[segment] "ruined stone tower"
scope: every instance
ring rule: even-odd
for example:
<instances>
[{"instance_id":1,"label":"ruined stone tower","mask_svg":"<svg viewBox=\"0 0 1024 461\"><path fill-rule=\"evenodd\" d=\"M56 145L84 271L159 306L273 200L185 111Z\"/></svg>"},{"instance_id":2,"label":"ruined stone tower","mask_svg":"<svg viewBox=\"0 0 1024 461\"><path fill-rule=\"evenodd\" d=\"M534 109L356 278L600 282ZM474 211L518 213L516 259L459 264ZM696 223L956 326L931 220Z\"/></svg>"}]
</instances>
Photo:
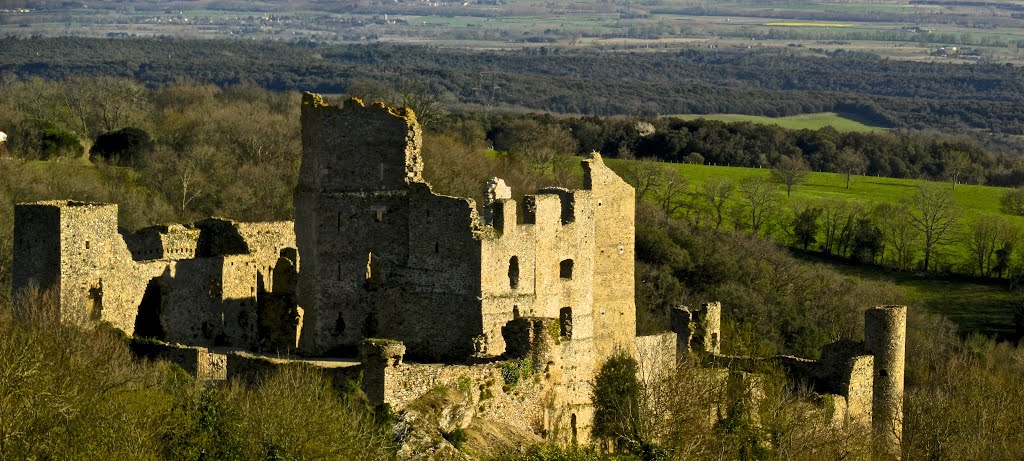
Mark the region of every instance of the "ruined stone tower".
<instances>
[{"instance_id":1,"label":"ruined stone tower","mask_svg":"<svg viewBox=\"0 0 1024 461\"><path fill-rule=\"evenodd\" d=\"M17 289L32 285L41 290L52 289L63 307L60 313L62 320L78 322L104 317L127 328L134 319L134 306L124 304L117 294L121 281L107 269L116 266L116 257L128 252L117 231L117 205L67 201L51 201L20 205L15 208L15 248L12 285Z\"/></svg>"},{"instance_id":2,"label":"ruined stone tower","mask_svg":"<svg viewBox=\"0 0 1024 461\"><path fill-rule=\"evenodd\" d=\"M906 306L879 306L865 311L865 350L874 356L872 419L872 433L877 448L894 457L899 457L902 433L905 353L907 312Z\"/></svg>"},{"instance_id":3,"label":"ruined stone tower","mask_svg":"<svg viewBox=\"0 0 1024 461\"><path fill-rule=\"evenodd\" d=\"M207 346L232 346L259 349L294 350L298 313L290 296L295 290L290 285L297 257L290 222L242 224L220 219L206 219L188 227L180 225L154 226L129 235L118 232L118 205L63 200L20 204L15 207L15 238L12 288L15 294L29 287L52 291L57 298L60 317L64 321L79 323L102 320L130 335Z\"/></svg>"},{"instance_id":4,"label":"ruined stone tower","mask_svg":"<svg viewBox=\"0 0 1024 461\"><path fill-rule=\"evenodd\" d=\"M505 353L504 325L520 316L559 319L563 335L576 341L579 356L589 371L595 359L609 355L616 348L630 351L634 349L635 311L633 296L634 191L595 155L583 161L585 189L577 191L551 187L524 199L522 216L507 187L498 180L492 181L483 220L470 199L436 195L422 178L421 133L412 111L377 105L367 107L353 98L340 107L326 106L316 94L304 96L302 116L303 160L296 195L296 241L304 264L299 276L298 301L306 312L300 346L312 355L355 348L364 338L378 337L404 341L410 358L461 359L471 356L496 356Z\"/></svg>"},{"instance_id":5,"label":"ruined stone tower","mask_svg":"<svg viewBox=\"0 0 1024 461\"><path fill-rule=\"evenodd\" d=\"M308 94L303 98L302 123L303 158L295 200L296 240L303 264L298 287L299 304L307 309L300 344L307 353L320 354L356 347L363 338L376 337L404 340L412 356L441 357L469 356L473 351L473 338L481 334L479 242L475 236L476 211L469 200L435 195L421 178L420 129L411 110L376 106L366 107L352 99L343 107L325 106L318 96Z\"/></svg>"}]
</instances>

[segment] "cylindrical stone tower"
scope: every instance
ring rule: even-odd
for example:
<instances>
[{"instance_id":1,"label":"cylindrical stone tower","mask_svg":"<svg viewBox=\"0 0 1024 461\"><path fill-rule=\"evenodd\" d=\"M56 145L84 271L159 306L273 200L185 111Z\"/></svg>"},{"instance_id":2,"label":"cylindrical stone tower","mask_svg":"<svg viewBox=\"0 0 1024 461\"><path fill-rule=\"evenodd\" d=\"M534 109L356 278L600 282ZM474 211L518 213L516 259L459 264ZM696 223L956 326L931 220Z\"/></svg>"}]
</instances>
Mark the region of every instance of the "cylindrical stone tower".
<instances>
[{"instance_id":1,"label":"cylindrical stone tower","mask_svg":"<svg viewBox=\"0 0 1024 461\"><path fill-rule=\"evenodd\" d=\"M907 309L906 306L879 306L866 310L865 315L865 348L874 358L872 417L872 434L876 448L894 458L899 458L902 431Z\"/></svg>"}]
</instances>

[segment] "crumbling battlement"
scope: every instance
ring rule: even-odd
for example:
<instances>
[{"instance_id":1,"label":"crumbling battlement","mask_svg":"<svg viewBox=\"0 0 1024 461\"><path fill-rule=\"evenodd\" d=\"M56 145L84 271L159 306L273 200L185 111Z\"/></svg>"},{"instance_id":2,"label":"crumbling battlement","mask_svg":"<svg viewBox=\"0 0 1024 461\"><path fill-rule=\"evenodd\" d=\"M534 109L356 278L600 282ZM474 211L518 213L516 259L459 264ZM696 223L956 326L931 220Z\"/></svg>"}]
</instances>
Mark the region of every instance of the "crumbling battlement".
<instances>
[{"instance_id":1,"label":"crumbling battlement","mask_svg":"<svg viewBox=\"0 0 1024 461\"><path fill-rule=\"evenodd\" d=\"M338 107L327 106L316 95L306 95L303 104L303 164L296 193L296 236L303 263L298 293L306 314L301 342L304 349L313 353L352 349L368 336L401 339L414 357L433 359L501 356L506 350L501 328L518 316L549 317L572 325L571 336L591 362L609 354L617 346L631 351L636 330L632 290L634 190L606 167L597 153L583 161L586 190L551 188L526 197L521 225L510 190L499 179L492 180L481 220L472 200L436 195L422 178L421 133L412 113L379 105L368 107L353 99ZM598 233L602 226L615 231Z\"/></svg>"},{"instance_id":2,"label":"crumbling battlement","mask_svg":"<svg viewBox=\"0 0 1024 461\"><path fill-rule=\"evenodd\" d=\"M676 353L680 358L695 354L707 368L758 374L775 370L784 372L791 381L806 383L828 403L832 423L845 427L870 428L874 442L878 448L898 458L902 428L902 407L906 322L906 306L880 306L865 310L865 341L842 340L823 346L819 360L812 360L789 356L755 357L720 355L720 303L707 303L696 311L684 307L673 309L671 316L672 327L676 335Z\"/></svg>"},{"instance_id":3,"label":"crumbling battlement","mask_svg":"<svg viewBox=\"0 0 1024 461\"><path fill-rule=\"evenodd\" d=\"M519 356L529 349L529 359L538 370L556 370L558 408L572 408L561 432L572 432L568 426L589 427L590 382L598 366L616 350L635 351L635 315L633 280L635 192L594 153L582 161L584 189L547 188L523 198L522 216L509 188L498 177L483 185L487 198L479 217L473 200L435 194L422 178L421 133L412 113L379 105L368 107L353 99L338 107L327 106L315 95L305 95L302 116L303 163L295 196L297 246L302 258L297 294L305 313L300 345L308 354L351 352L367 338L387 338L404 342L410 359L455 362Z\"/></svg>"}]
</instances>

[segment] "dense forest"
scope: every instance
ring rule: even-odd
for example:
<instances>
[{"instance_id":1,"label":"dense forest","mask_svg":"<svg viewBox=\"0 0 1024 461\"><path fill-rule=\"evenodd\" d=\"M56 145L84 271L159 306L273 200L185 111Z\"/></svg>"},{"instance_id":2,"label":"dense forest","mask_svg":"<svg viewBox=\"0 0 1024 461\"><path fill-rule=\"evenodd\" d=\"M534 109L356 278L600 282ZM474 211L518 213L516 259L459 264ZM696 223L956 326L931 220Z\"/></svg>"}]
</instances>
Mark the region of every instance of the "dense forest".
<instances>
[{"instance_id":1,"label":"dense forest","mask_svg":"<svg viewBox=\"0 0 1024 461\"><path fill-rule=\"evenodd\" d=\"M964 132L990 143L1013 144L1006 135L1024 133L1024 79L1020 67L990 64L956 65L886 60L870 54L843 51L812 55L784 50L698 49L642 53L621 53L591 49L548 48L481 52L430 47L383 45L330 46L311 43L280 43L229 41L190 41L170 39L7 39L0 42L0 76L60 78L67 75L112 76L132 78L151 85L187 80L226 85L250 81L268 89L345 93L358 82L373 81L395 85L411 79L421 82L448 103L469 107L524 108L564 113L607 115L659 115L679 113L739 113L774 116L833 111L881 126Z\"/></svg>"},{"instance_id":2,"label":"dense forest","mask_svg":"<svg viewBox=\"0 0 1024 461\"><path fill-rule=\"evenodd\" d=\"M811 170L844 173L851 168L849 156L856 156L855 174L900 178L945 180L953 174L953 157L963 156L969 164L960 172L959 182L1005 186L1024 185L1024 165L1016 155L992 152L968 137L945 135L938 132L896 131L875 133L839 132L831 128L792 130L773 125L744 122L724 122L704 119L684 120L668 117L555 117L547 115L490 115L478 114L458 114L460 118L479 120L499 150L509 150L500 142L503 132L529 130L530 125L522 120L532 120L541 125L559 125L572 137L577 153L581 155L594 151L619 158L652 158L666 162L766 168L773 166L785 157L801 158Z\"/></svg>"}]
</instances>

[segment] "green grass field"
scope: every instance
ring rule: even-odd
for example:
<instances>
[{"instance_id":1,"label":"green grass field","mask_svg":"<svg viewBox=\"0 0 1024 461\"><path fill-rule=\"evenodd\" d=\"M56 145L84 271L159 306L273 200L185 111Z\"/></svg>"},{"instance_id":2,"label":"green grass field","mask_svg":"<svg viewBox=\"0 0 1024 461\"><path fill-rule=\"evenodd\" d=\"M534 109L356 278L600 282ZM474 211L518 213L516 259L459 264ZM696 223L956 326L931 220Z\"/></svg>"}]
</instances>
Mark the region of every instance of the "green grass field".
<instances>
[{"instance_id":1,"label":"green grass field","mask_svg":"<svg viewBox=\"0 0 1024 461\"><path fill-rule=\"evenodd\" d=\"M966 277L891 271L878 267L858 265L841 261L810 256L813 260L826 263L846 273L864 277L891 281L905 290L910 304L945 316L958 325L963 332L977 332L1007 338L1013 333L1013 310L1023 301L1020 293L1007 289L1007 282ZM854 176L850 189L845 189L845 175L818 172L809 174L808 183L796 187L792 197L787 197L780 185L780 211L787 212L796 204L828 199L848 200L867 204L894 203L908 198L922 182L915 180L858 176ZM970 222L982 214L1001 214L1024 230L1024 217L1007 215L999 210L999 201L1006 188L959 184L953 193L960 215L958 232L962 235L966 233ZM727 178L737 183L744 178L752 176L769 176L769 169L677 164L671 165L690 181L690 191L699 190L700 186L711 178ZM942 261L957 263L968 258L968 249L959 243L938 250L936 256ZM622 175L628 161L609 159L608 164ZM941 187L951 187L951 183L940 183ZM777 238L784 234L776 229Z\"/></svg>"},{"instance_id":2,"label":"green grass field","mask_svg":"<svg viewBox=\"0 0 1024 461\"><path fill-rule=\"evenodd\" d=\"M930 182L917 180L853 175L850 189L846 189L846 178L843 174L820 172L811 172L806 183L795 187L792 198L784 198L782 202L830 199L850 200L875 204L896 202L908 196L919 186ZM1007 189L998 187L958 184L953 192L956 203L965 218L971 218L983 213L1005 214L1000 210L999 201ZM692 191L711 178L727 178L737 182L749 176L769 176L769 170L765 168L748 168L721 166L678 164L670 164L688 179ZM608 164L621 173L628 161L610 159ZM1024 226L1024 217L1005 215L1019 225ZM949 182L939 183L945 187L953 187ZM784 189L780 189L784 197Z\"/></svg>"},{"instance_id":3,"label":"green grass field","mask_svg":"<svg viewBox=\"0 0 1024 461\"><path fill-rule=\"evenodd\" d=\"M792 197L786 197L780 185L783 208L789 208L790 204L829 199L854 201L872 205L882 203L894 203L908 198L924 181L917 180L862 176L853 176L850 189L846 189L844 174L815 172L810 174L806 183L795 187ZM1005 214L1000 209L999 200L1007 189L998 187L958 184L952 194L960 213L960 231L964 233L969 222L983 214L1000 214L1006 216L1010 221L1024 229L1024 217ZM691 183L691 190L695 190L710 178L725 177L737 182L748 176L769 176L769 169L763 169L681 164L671 164ZM966 258L967 250L960 245L954 245L940 251L939 256L955 261ZM951 183L942 183L942 187L951 187Z\"/></svg>"},{"instance_id":4,"label":"green grass field","mask_svg":"<svg viewBox=\"0 0 1024 461\"><path fill-rule=\"evenodd\" d=\"M729 122L749 122L759 124L771 124L790 129L818 129L829 126L841 132L876 132L885 131L887 128L867 125L841 116L835 113L817 113L775 118L770 117L733 114L684 115L669 115L673 117L689 120L701 118Z\"/></svg>"},{"instance_id":5,"label":"green grass field","mask_svg":"<svg viewBox=\"0 0 1024 461\"><path fill-rule=\"evenodd\" d=\"M893 282L906 293L906 301L911 309L919 308L944 316L955 324L962 333L979 333L1002 339L1014 339L1013 310L1022 303L1021 293L1009 289L1005 281L893 271L871 266L866 266L832 258L823 258L818 255L797 253L799 258L825 264L844 274L868 279Z\"/></svg>"}]
</instances>

